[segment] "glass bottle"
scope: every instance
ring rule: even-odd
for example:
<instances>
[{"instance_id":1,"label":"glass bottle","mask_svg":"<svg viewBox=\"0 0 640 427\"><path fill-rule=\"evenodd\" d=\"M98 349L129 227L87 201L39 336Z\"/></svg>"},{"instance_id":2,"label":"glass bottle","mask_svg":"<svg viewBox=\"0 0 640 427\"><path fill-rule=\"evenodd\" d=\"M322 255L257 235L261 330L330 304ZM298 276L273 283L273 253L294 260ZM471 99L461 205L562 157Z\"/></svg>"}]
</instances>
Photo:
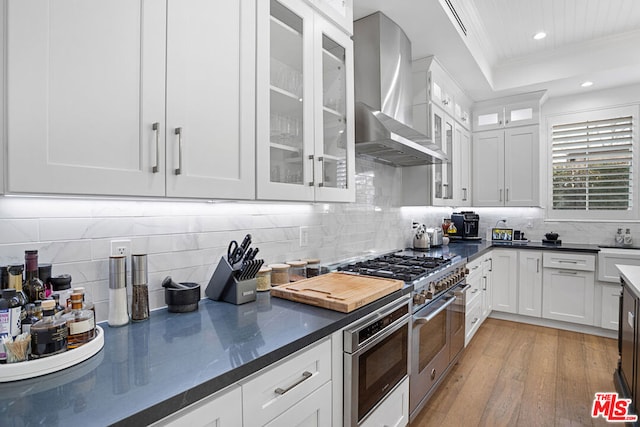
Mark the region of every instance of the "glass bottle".
<instances>
[{"instance_id":1,"label":"glass bottle","mask_svg":"<svg viewBox=\"0 0 640 427\"><path fill-rule=\"evenodd\" d=\"M55 303L54 299L42 301L43 318L31 326L30 332L31 334L31 356L34 358L40 358L60 353L67 350L67 336L68 332L65 319L54 317Z\"/></svg>"},{"instance_id":2,"label":"glass bottle","mask_svg":"<svg viewBox=\"0 0 640 427\"><path fill-rule=\"evenodd\" d=\"M60 295L57 293L55 293L51 295L56 304L55 307L55 314L65 311L65 307L63 307L60 303Z\"/></svg>"},{"instance_id":3,"label":"glass bottle","mask_svg":"<svg viewBox=\"0 0 640 427\"><path fill-rule=\"evenodd\" d=\"M79 293L83 295L83 308L88 310L92 310L95 315L95 306L92 300L91 296L85 287L76 287L72 289L72 294L75 293ZM70 298L69 300L69 306L70 304Z\"/></svg>"},{"instance_id":4,"label":"glass bottle","mask_svg":"<svg viewBox=\"0 0 640 427\"><path fill-rule=\"evenodd\" d=\"M35 304L31 303L27 303L25 308L26 312L26 315L22 322L21 326L22 330L22 333L30 333L31 326L39 320L35 313Z\"/></svg>"},{"instance_id":5,"label":"glass bottle","mask_svg":"<svg viewBox=\"0 0 640 427\"><path fill-rule=\"evenodd\" d=\"M624 237L622 233L622 229L620 228L618 228L615 237L615 244L619 246L622 246L624 242Z\"/></svg>"},{"instance_id":6,"label":"glass bottle","mask_svg":"<svg viewBox=\"0 0 640 427\"><path fill-rule=\"evenodd\" d=\"M23 288L27 295L29 302L33 302L37 300L45 300L45 290L43 282L39 279L38 266L38 250L27 250L25 253L25 269L26 273Z\"/></svg>"},{"instance_id":7,"label":"glass bottle","mask_svg":"<svg viewBox=\"0 0 640 427\"><path fill-rule=\"evenodd\" d=\"M26 295L23 290L23 273L24 267L21 263L16 265L12 265L7 268L8 276L8 288L12 288L16 290L16 296L18 300L21 310L20 320L23 321L26 315L25 306L29 302Z\"/></svg>"},{"instance_id":8,"label":"glass bottle","mask_svg":"<svg viewBox=\"0 0 640 427\"><path fill-rule=\"evenodd\" d=\"M629 246L630 246L633 244L633 240L629 228L627 228L625 233L623 243L624 241L624 245Z\"/></svg>"},{"instance_id":9,"label":"glass bottle","mask_svg":"<svg viewBox=\"0 0 640 427\"><path fill-rule=\"evenodd\" d=\"M8 279L8 266L0 266L0 290L8 287L9 280Z\"/></svg>"},{"instance_id":10,"label":"glass bottle","mask_svg":"<svg viewBox=\"0 0 640 427\"><path fill-rule=\"evenodd\" d=\"M5 347L2 342L4 338L10 336L10 319L9 302L0 296L0 364L5 364L7 361L7 356Z\"/></svg>"},{"instance_id":11,"label":"glass bottle","mask_svg":"<svg viewBox=\"0 0 640 427\"><path fill-rule=\"evenodd\" d=\"M17 336L21 333L21 312L22 308L19 304L19 300L16 294L16 290L12 288L2 289L2 299L6 300L8 304L9 324L9 335L15 338Z\"/></svg>"},{"instance_id":12,"label":"glass bottle","mask_svg":"<svg viewBox=\"0 0 640 427\"><path fill-rule=\"evenodd\" d=\"M35 308L34 310L34 314L38 320L41 320L43 318L42 301L40 300L36 300L34 303Z\"/></svg>"},{"instance_id":13,"label":"glass bottle","mask_svg":"<svg viewBox=\"0 0 640 427\"><path fill-rule=\"evenodd\" d=\"M82 294L77 293L71 295L72 312L62 315L62 319L65 320L68 328L67 347L70 349L76 348L92 340L95 336L95 326L94 315L92 311L83 308Z\"/></svg>"}]
</instances>

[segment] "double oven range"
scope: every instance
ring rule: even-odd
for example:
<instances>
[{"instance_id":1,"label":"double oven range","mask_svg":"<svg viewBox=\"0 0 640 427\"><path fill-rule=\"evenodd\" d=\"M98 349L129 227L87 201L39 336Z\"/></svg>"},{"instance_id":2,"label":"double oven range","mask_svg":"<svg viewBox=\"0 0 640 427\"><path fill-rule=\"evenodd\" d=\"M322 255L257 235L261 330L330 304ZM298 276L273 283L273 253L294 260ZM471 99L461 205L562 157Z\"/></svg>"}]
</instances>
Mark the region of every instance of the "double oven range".
<instances>
[{"instance_id":1,"label":"double oven range","mask_svg":"<svg viewBox=\"0 0 640 427\"><path fill-rule=\"evenodd\" d=\"M367 275L399 279L414 287L412 292L383 307L352 325L344 331L345 413L345 425L360 425L409 375L409 410L411 420L415 417L451 367L457 360L464 346L466 271L463 259L457 256L430 257L426 254L407 251L390 254L360 262L339 266L338 270Z\"/></svg>"}]
</instances>

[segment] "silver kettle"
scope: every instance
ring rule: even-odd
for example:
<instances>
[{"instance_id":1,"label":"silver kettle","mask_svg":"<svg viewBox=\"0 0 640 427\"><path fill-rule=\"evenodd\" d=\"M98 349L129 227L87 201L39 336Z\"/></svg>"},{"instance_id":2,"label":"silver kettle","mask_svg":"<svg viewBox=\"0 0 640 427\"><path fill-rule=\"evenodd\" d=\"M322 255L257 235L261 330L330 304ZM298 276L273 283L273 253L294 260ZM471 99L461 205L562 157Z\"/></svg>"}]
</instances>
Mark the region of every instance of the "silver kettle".
<instances>
[{"instance_id":1,"label":"silver kettle","mask_svg":"<svg viewBox=\"0 0 640 427\"><path fill-rule=\"evenodd\" d=\"M413 227L415 230L413 241L413 249L418 250L424 251L430 249L430 240L426 228L424 224L419 224L414 222Z\"/></svg>"}]
</instances>

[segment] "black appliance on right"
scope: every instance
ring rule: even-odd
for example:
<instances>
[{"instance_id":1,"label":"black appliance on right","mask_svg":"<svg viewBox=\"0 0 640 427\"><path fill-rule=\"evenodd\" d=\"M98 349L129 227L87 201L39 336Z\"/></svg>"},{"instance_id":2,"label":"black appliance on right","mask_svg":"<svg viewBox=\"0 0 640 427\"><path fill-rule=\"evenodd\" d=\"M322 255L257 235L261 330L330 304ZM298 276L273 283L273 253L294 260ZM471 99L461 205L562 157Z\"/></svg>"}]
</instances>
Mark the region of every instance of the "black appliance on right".
<instances>
[{"instance_id":1,"label":"black appliance on right","mask_svg":"<svg viewBox=\"0 0 640 427\"><path fill-rule=\"evenodd\" d=\"M451 229L448 231L449 237L470 240L477 240L481 238L478 237L479 221L479 215L471 211L462 211L458 213L452 213L451 220L455 226L456 232L452 234Z\"/></svg>"}]
</instances>

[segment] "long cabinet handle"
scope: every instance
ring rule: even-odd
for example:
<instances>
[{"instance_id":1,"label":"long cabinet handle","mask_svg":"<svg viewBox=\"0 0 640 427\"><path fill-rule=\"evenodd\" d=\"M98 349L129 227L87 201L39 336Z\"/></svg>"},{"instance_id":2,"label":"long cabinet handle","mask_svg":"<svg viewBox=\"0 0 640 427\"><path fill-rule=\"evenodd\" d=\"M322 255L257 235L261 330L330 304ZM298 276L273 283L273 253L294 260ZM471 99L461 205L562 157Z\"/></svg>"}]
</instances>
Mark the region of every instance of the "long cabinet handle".
<instances>
[{"instance_id":1,"label":"long cabinet handle","mask_svg":"<svg viewBox=\"0 0 640 427\"><path fill-rule=\"evenodd\" d=\"M288 387L283 389L279 387L274 390L275 394L283 395L297 386L306 380L312 377L312 373L307 371L306 371L302 373L302 377L294 383Z\"/></svg>"},{"instance_id":2,"label":"long cabinet handle","mask_svg":"<svg viewBox=\"0 0 640 427\"><path fill-rule=\"evenodd\" d=\"M183 128L179 127L174 130L175 135L178 135L178 167L175 171L175 175L180 175L182 172L182 129Z\"/></svg>"},{"instance_id":3,"label":"long cabinet handle","mask_svg":"<svg viewBox=\"0 0 640 427\"><path fill-rule=\"evenodd\" d=\"M503 192L503 191L501 188L499 191L499 201L502 202L503 200L502 196Z\"/></svg>"},{"instance_id":4,"label":"long cabinet handle","mask_svg":"<svg viewBox=\"0 0 640 427\"><path fill-rule=\"evenodd\" d=\"M463 192L463 196L462 200L465 201L467 201L467 188L462 188Z\"/></svg>"},{"instance_id":5,"label":"long cabinet handle","mask_svg":"<svg viewBox=\"0 0 640 427\"><path fill-rule=\"evenodd\" d=\"M576 275L579 274L575 271L562 270L558 270L559 275L560 274L569 275Z\"/></svg>"},{"instance_id":6,"label":"long cabinet handle","mask_svg":"<svg viewBox=\"0 0 640 427\"><path fill-rule=\"evenodd\" d=\"M321 170L321 176L320 180L318 184L318 187L324 187L323 178L324 180L325 166L324 157L322 156L320 156L317 159L319 163L320 161Z\"/></svg>"},{"instance_id":7,"label":"long cabinet handle","mask_svg":"<svg viewBox=\"0 0 640 427\"><path fill-rule=\"evenodd\" d=\"M540 259L536 259L536 272L539 273L540 271L539 267L540 263Z\"/></svg>"},{"instance_id":8,"label":"long cabinet handle","mask_svg":"<svg viewBox=\"0 0 640 427\"><path fill-rule=\"evenodd\" d=\"M505 201L508 202L509 200L509 190L507 187L505 191L506 196L505 197Z\"/></svg>"},{"instance_id":9,"label":"long cabinet handle","mask_svg":"<svg viewBox=\"0 0 640 427\"><path fill-rule=\"evenodd\" d=\"M155 164L152 168L152 173L158 173L159 171L159 147L160 127L160 123L155 121L152 125L152 130L154 131L155 135Z\"/></svg>"},{"instance_id":10,"label":"long cabinet handle","mask_svg":"<svg viewBox=\"0 0 640 427\"><path fill-rule=\"evenodd\" d=\"M312 168L311 172L312 174L312 181L310 182L308 182L308 186L313 187L315 184L315 168L314 155L312 154L308 156L308 159L311 160L311 164Z\"/></svg>"}]
</instances>

